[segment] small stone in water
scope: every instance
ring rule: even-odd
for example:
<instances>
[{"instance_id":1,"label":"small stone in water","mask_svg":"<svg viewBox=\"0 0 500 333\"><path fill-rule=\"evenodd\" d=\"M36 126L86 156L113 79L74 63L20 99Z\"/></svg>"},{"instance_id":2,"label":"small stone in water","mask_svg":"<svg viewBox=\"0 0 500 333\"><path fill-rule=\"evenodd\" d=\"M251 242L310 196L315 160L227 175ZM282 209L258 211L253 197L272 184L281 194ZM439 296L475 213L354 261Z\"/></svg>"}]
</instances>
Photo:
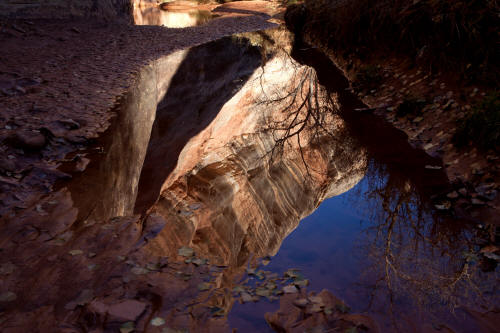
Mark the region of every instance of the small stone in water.
<instances>
[{"instance_id":1,"label":"small stone in water","mask_svg":"<svg viewBox=\"0 0 500 333\"><path fill-rule=\"evenodd\" d=\"M178 250L178 254L181 256L188 257L192 257L194 254L194 250L188 247L184 246Z\"/></svg>"},{"instance_id":2,"label":"small stone in water","mask_svg":"<svg viewBox=\"0 0 500 333\"><path fill-rule=\"evenodd\" d=\"M191 262L192 263L196 266L200 266L204 264L205 262L205 261L199 258L194 258L196 259L192 259Z\"/></svg>"},{"instance_id":3,"label":"small stone in water","mask_svg":"<svg viewBox=\"0 0 500 333\"><path fill-rule=\"evenodd\" d=\"M267 289L259 288L257 288L255 292L257 296L267 297L271 295L271 291Z\"/></svg>"},{"instance_id":4,"label":"small stone in water","mask_svg":"<svg viewBox=\"0 0 500 333\"><path fill-rule=\"evenodd\" d=\"M68 252L70 255L74 256L83 254L83 251L81 250L72 250Z\"/></svg>"},{"instance_id":5,"label":"small stone in water","mask_svg":"<svg viewBox=\"0 0 500 333\"><path fill-rule=\"evenodd\" d=\"M298 290L296 286L294 285L288 285L284 287L283 288L283 292L287 294L298 293Z\"/></svg>"},{"instance_id":6,"label":"small stone in water","mask_svg":"<svg viewBox=\"0 0 500 333\"><path fill-rule=\"evenodd\" d=\"M241 295L241 301L244 303L251 302L253 301L253 297L249 294L246 292L242 292Z\"/></svg>"},{"instance_id":7,"label":"small stone in water","mask_svg":"<svg viewBox=\"0 0 500 333\"><path fill-rule=\"evenodd\" d=\"M298 307L301 308L305 308L309 302L308 301L308 300L304 298L302 299L297 299L293 301L293 304Z\"/></svg>"},{"instance_id":8,"label":"small stone in water","mask_svg":"<svg viewBox=\"0 0 500 333\"><path fill-rule=\"evenodd\" d=\"M160 317L157 317L153 319L152 318L151 323L152 325L157 327L160 326L164 325L165 324L165 320L164 319Z\"/></svg>"}]
</instances>

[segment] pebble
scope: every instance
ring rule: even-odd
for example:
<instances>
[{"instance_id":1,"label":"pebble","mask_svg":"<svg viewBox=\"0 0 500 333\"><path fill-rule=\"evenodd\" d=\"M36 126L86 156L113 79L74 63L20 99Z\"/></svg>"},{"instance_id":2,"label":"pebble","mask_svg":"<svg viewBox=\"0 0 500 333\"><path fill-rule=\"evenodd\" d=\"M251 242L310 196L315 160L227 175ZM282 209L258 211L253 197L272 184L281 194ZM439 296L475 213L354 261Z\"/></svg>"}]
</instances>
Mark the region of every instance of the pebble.
<instances>
[{"instance_id":1,"label":"pebble","mask_svg":"<svg viewBox=\"0 0 500 333\"><path fill-rule=\"evenodd\" d=\"M439 204L435 205L436 208L440 210L446 210L450 209L452 205L450 201L446 200L446 201L441 202L441 204Z\"/></svg>"},{"instance_id":2,"label":"pebble","mask_svg":"<svg viewBox=\"0 0 500 333\"><path fill-rule=\"evenodd\" d=\"M422 148L427 151L428 150L429 150L435 146L435 144L429 143L427 144Z\"/></svg>"},{"instance_id":3,"label":"pebble","mask_svg":"<svg viewBox=\"0 0 500 333\"><path fill-rule=\"evenodd\" d=\"M296 286L292 285L288 285L284 287L283 288L283 292L287 294L299 293L298 292L298 290Z\"/></svg>"},{"instance_id":4,"label":"pebble","mask_svg":"<svg viewBox=\"0 0 500 333\"><path fill-rule=\"evenodd\" d=\"M245 292L244 292L242 293L241 294L241 301L244 303L250 302L254 301L253 297L249 294Z\"/></svg>"},{"instance_id":5,"label":"pebble","mask_svg":"<svg viewBox=\"0 0 500 333\"><path fill-rule=\"evenodd\" d=\"M308 304L309 303L307 299L303 298L301 299L297 299L293 301L293 304L298 307L301 308L305 308Z\"/></svg>"},{"instance_id":6,"label":"pebble","mask_svg":"<svg viewBox=\"0 0 500 333\"><path fill-rule=\"evenodd\" d=\"M476 198L472 198L471 203L474 205L484 205L485 203L485 202L481 200Z\"/></svg>"},{"instance_id":7,"label":"pebble","mask_svg":"<svg viewBox=\"0 0 500 333\"><path fill-rule=\"evenodd\" d=\"M146 304L142 302L135 300L126 300L119 303L109 306L104 304L100 302L94 302L91 304L92 308L95 308L96 312L103 314L108 313L111 317L118 318L123 320L127 320L134 321L144 312L146 308Z\"/></svg>"}]
</instances>

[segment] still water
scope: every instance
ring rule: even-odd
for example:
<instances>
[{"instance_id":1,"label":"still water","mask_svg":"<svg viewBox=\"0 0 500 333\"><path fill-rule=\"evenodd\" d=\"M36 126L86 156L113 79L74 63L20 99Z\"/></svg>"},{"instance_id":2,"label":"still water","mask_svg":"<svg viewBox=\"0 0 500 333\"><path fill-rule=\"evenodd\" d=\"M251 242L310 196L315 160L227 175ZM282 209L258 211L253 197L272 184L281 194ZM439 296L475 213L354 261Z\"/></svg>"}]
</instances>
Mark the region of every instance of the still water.
<instances>
[{"instance_id":1,"label":"still water","mask_svg":"<svg viewBox=\"0 0 500 333\"><path fill-rule=\"evenodd\" d=\"M197 2L187 1L177 1L165 2L161 4L157 4L156 2L140 1L134 5L133 17L134 15L134 23L137 25L153 25L162 26L170 28L181 28L197 26L205 23L212 19L214 15L209 10L197 8Z\"/></svg>"},{"instance_id":2,"label":"still water","mask_svg":"<svg viewBox=\"0 0 500 333\"><path fill-rule=\"evenodd\" d=\"M199 256L226 267L216 285L221 294L208 301L227 316L228 326L242 332L271 331L270 315L280 311L280 288L287 285L297 289L304 298L306 292L326 290L345 304L333 316L343 316L340 321L360 315L384 332L415 332L444 331L463 332L492 331L487 313L497 306L497 267L479 252L487 237L475 222L437 212L434 207L440 197L451 191L438 160L412 148L404 135L372 114L354 111L365 106L348 90L348 82L325 56L305 45L293 45L289 35L281 29L235 36L191 50L171 82L168 92L158 108L140 181L135 211L140 212L153 204L152 210L170 221L151 246L154 253L174 254L180 246L190 246ZM317 329L325 331L341 326L361 330L369 328L354 320L343 326L330 318L302 328L299 323L312 316L307 311L275 329ZM172 147L179 147L177 165L156 172L158 164L168 165ZM300 280L277 278L291 269L300 270ZM192 128L191 134L180 139L179 129L185 126ZM194 119L201 122L198 128L188 123ZM323 315L324 308L311 317ZM158 192L161 198L153 203ZM182 108L185 115L176 114Z\"/></svg>"},{"instance_id":3,"label":"still water","mask_svg":"<svg viewBox=\"0 0 500 333\"><path fill-rule=\"evenodd\" d=\"M148 316L139 317L135 324L146 329L154 316L164 318L169 328L188 332L219 331L257 332L276 331L336 331L427 332L493 332L498 302L498 269L496 261L486 257L481 250L493 241L479 222L436 211L434 206L451 190L439 161L409 146L405 135L370 113L355 110L365 107L349 90L346 78L324 55L306 45L295 44L291 35L283 28L236 35L168 55L145 67L117 110L118 116L97 152L86 155L91 161L86 171L75 178L60 193L71 206L71 215L62 216L73 231L63 233L85 241L86 234L113 235L101 257L82 259L82 265L100 264L113 270L77 269L102 282L94 288L92 300L114 304L130 298L148 305ZM118 237L119 221L139 220L136 241ZM91 236L87 242L69 247L98 252ZM69 295L60 308L77 295ZM54 276L51 286L62 283ZM63 275L64 285L72 279ZM108 252L113 265L105 260ZM61 261L61 272L68 265ZM104 315L102 325L108 324Z\"/></svg>"}]
</instances>

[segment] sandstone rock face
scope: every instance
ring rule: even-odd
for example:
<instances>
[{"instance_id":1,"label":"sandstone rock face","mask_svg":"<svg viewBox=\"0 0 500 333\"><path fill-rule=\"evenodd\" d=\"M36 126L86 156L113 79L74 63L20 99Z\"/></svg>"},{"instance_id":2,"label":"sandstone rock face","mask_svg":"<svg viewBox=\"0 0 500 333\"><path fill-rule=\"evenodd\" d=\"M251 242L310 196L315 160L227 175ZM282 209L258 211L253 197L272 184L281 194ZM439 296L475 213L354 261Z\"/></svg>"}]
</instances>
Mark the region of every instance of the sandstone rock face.
<instances>
[{"instance_id":1,"label":"sandstone rock face","mask_svg":"<svg viewBox=\"0 0 500 333\"><path fill-rule=\"evenodd\" d=\"M132 5L130 0L31 0L27 1L11 0L5 0L0 5L0 16L20 17L33 19L44 18L58 18L85 17L97 17L111 19L115 19L120 18L126 20L130 18Z\"/></svg>"}]
</instances>

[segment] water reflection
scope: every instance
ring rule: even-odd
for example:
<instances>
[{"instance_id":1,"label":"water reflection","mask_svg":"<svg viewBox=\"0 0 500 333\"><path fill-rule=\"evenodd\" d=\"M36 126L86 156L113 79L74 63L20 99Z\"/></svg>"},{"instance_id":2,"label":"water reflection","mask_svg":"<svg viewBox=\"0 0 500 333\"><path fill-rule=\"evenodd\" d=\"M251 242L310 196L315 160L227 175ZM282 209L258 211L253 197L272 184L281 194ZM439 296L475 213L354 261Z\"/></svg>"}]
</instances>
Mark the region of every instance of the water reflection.
<instances>
[{"instance_id":1,"label":"water reflection","mask_svg":"<svg viewBox=\"0 0 500 333\"><path fill-rule=\"evenodd\" d=\"M297 61L289 56L290 42L280 30L272 32L248 34L234 38L244 39L261 48L262 64L221 108L208 126L184 145L174 168L161 183L161 195L148 213L166 220L166 227L144 248L147 253L175 256L179 247L190 246L199 256L226 267L215 283L220 292L205 301L229 314L230 324L243 331L264 330L267 325L263 319L263 312L274 310L267 305L239 305L230 291L245 274L246 265L256 266L260 257L274 256L268 270L280 274L291 267L301 267L311 282L310 289L328 288L343 298L357 311L363 311L376 320L384 331L400 331L410 327L416 331L450 328L458 332L477 331L483 323L471 320L469 313L495 309L497 273L483 273L476 262L479 258L476 233L468 222L435 213L430 195L448 188L443 171L426 169L424 165L437 165L439 161L411 148L402 134L370 115L353 115L352 109L361 103L345 90L345 80L335 68L319 68L319 78L312 68L302 64L300 55L295 54ZM320 225L306 221L318 215L329 217ZM341 200L333 210L328 203ZM315 237L307 237L307 228Z\"/></svg>"},{"instance_id":2,"label":"water reflection","mask_svg":"<svg viewBox=\"0 0 500 333\"><path fill-rule=\"evenodd\" d=\"M213 14L209 10L200 9L196 6L197 2L185 1L179 1L165 2L160 4L144 1L136 1L133 9L134 23L137 25L151 25L164 26L170 28L180 28L196 26L206 23L213 18Z\"/></svg>"},{"instance_id":3,"label":"water reflection","mask_svg":"<svg viewBox=\"0 0 500 333\"><path fill-rule=\"evenodd\" d=\"M370 169L362 195L367 202L361 204L351 199L350 207L364 207L363 215L368 221L361 230L363 239L357 243L365 260L360 262L366 267L358 282L364 290L360 293L366 297L361 309L372 312L386 312L389 316L385 321L386 326L391 321L390 329L395 330L402 330L409 325L417 327L421 330L431 326L438 327L449 327L458 332L478 331L477 323L472 323L466 312L471 309L494 310L497 291L497 275L483 272L479 264L478 237L473 226L466 221L437 215L432 211L430 203L419 195L410 179L403 177L398 179L374 164Z\"/></svg>"},{"instance_id":4,"label":"water reflection","mask_svg":"<svg viewBox=\"0 0 500 333\"><path fill-rule=\"evenodd\" d=\"M292 37L283 29L234 36L172 54L143 69L135 86L119 108L119 116L103 145L106 154L92 160L86 171L58 193L57 210L47 212L44 222L35 226L44 239L30 240L33 253L68 257L68 251L80 250L103 251L96 259L106 269L94 271L95 262L81 269L76 262L70 266L88 279L82 282L67 274L67 261L53 263L41 282L32 276L33 284L51 285L50 297L40 292L35 300L40 307L55 299L61 309L78 295L56 293L74 285L84 289L95 273L102 282L93 292L97 301L119 302L126 296L148 304L148 315L138 319L138 327L146 328L151 317L167 318L170 327L198 331L221 331L236 327L241 331L264 331L268 328L263 312L278 312L278 304L261 299L258 303L240 304L241 296L231 291L237 284L263 284L255 273L249 277L246 268L256 268L265 256L273 256L263 275L268 279L293 267L301 269L310 283L309 290L327 289L346 301L354 312L362 312L377 321L384 331L430 331L447 327L459 332L476 331L489 325L481 317L497 306L497 271L483 272L478 262L485 259L478 251L482 235L467 222L434 213L431 194L448 186L442 170L426 170L425 165L435 165L440 162L410 147L404 135L374 117L351 112L360 102L345 90L347 83L339 71L313 50L292 47ZM94 315L100 309L87 305L78 318L80 327L89 328L108 325L107 318ZM345 307L328 314L322 309L311 317L329 319L321 323L326 330L335 328L339 319L348 320ZM195 251L185 264L178 252L184 245ZM193 275L211 286L207 292L203 286L187 282ZM47 260L43 255L33 266L46 272ZM70 224L76 221L88 223L73 235ZM21 297L23 307L32 307L27 294ZM54 249L56 241L66 246L60 253ZM18 247L10 247L6 253L16 253ZM273 327L278 331L283 323L276 321ZM298 322L307 317L299 310ZM80 258L85 266L92 257ZM256 299L255 288L246 290ZM63 225L57 222L63 218L71 222ZM32 271L27 269L22 274L33 276ZM37 212L51 205L49 200ZM116 217L137 213L131 218ZM130 234L118 237L123 230Z\"/></svg>"},{"instance_id":5,"label":"water reflection","mask_svg":"<svg viewBox=\"0 0 500 333\"><path fill-rule=\"evenodd\" d=\"M347 191L363 178L366 167L365 151L351 138L338 139L344 132L343 122L335 111L321 116L321 127L316 123L309 107L297 108L292 106L309 105L310 101L323 104L319 97L320 87L314 84L315 75L308 67L300 65L291 58L281 53L270 56L228 102L222 106L214 120L201 132L190 140L180 153L176 168L165 179L159 199L151 211L160 215L170 222L150 247L156 250L173 255L181 245L190 245L200 254L216 263L227 265L235 269L243 270L250 258L276 254L284 238L297 227L300 220L311 213L324 199ZM291 118L288 128L282 128L282 124ZM290 137L279 142L278 137L285 135Z\"/></svg>"}]
</instances>

